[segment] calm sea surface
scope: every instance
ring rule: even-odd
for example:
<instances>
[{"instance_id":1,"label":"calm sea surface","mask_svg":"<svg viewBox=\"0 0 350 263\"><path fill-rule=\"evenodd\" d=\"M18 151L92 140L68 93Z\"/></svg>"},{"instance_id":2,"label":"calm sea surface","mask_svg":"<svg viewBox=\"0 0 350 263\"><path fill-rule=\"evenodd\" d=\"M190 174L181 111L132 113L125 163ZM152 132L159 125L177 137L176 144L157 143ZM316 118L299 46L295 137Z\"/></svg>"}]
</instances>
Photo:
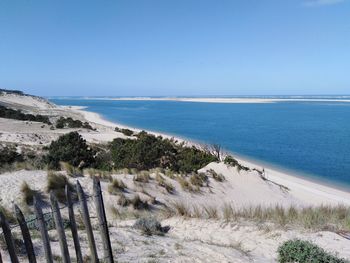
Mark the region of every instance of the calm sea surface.
<instances>
[{"instance_id":1,"label":"calm sea surface","mask_svg":"<svg viewBox=\"0 0 350 263\"><path fill-rule=\"evenodd\" d=\"M226 149L243 156L294 171L309 177L338 185L350 190L350 103L342 102L282 102L266 104L235 104L201 103L166 101L117 101L97 99L66 98L62 99L55 98L50 101L60 105L70 105L87 106L89 111L97 112L107 119L138 128L166 133L206 143L219 143Z\"/></svg>"}]
</instances>

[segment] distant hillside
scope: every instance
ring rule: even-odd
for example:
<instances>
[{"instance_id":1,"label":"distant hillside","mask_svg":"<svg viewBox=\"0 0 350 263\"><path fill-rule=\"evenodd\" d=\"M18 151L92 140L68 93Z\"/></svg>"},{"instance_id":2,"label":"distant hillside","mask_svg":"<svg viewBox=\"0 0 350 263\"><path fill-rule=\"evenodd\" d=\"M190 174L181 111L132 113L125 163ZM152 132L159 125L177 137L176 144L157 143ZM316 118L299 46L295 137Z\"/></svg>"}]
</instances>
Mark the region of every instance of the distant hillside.
<instances>
[{"instance_id":1,"label":"distant hillside","mask_svg":"<svg viewBox=\"0 0 350 263\"><path fill-rule=\"evenodd\" d=\"M0 90L0 94L4 93L11 94L26 95L28 95L23 92L24 91L17 90L1 89Z\"/></svg>"}]
</instances>

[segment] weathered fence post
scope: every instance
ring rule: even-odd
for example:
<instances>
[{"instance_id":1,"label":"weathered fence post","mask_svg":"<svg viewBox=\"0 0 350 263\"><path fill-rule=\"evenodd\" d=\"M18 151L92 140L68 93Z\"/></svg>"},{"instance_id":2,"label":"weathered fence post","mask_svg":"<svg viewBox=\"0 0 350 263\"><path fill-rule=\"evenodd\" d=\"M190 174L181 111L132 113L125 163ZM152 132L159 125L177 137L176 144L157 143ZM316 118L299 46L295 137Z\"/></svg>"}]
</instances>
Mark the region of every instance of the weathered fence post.
<instances>
[{"instance_id":1,"label":"weathered fence post","mask_svg":"<svg viewBox=\"0 0 350 263\"><path fill-rule=\"evenodd\" d=\"M83 259L78 235L76 223L74 213L74 211L72 199L71 192L69 188L69 185L66 185L65 191L66 193L67 204L69 215L70 222L70 226L74 243L77 261L77 263L83 263Z\"/></svg>"},{"instance_id":2,"label":"weathered fence post","mask_svg":"<svg viewBox=\"0 0 350 263\"><path fill-rule=\"evenodd\" d=\"M8 223L3 213L0 210L0 223L3 230L3 234L5 238L5 240L7 247L11 260L12 263L19 263L18 259L16 254L14 241L12 235L9 224Z\"/></svg>"},{"instance_id":3,"label":"weathered fence post","mask_svg":"<svg viewBox=\"0 0 350 263\"><path fill-rule=\"evenodd\" d=\"M81 209L81 213L83 221L87 234L90 249L91 253L91 259L93 263L95 263L99 262L93 232L90 220L88 208L86 200L85 194L78 180L77 183L76 187L80 204Z\"/></svg>"},{"instance_id":4,"label":"weathered fence post","mask_svg":"<svg viewBox=\"0 0 350 263\"><path fill-rule=\"evenodd\" d=\"M50 192L50 198L51 206L53 214L55 225L57 232L61 251L62 255L62 259L64 263L71 263L67 242L64 227L59 207L57 200L53 192Z\"/></svg>"},{"instance_id":5,"label":"weathered fence post","mask_svg":"<svg viewBox=\"0 0 350 263\"><path fill-rule=\"evenodd\" d=\"M38 201L35 196L34 198L34 209L36 217L38 221L39 231L40 229L41 237L43 242L45 255L47 263L53 263L52 251L51 249L50 242L49 238L45 221L42 210Z\"/></svg>"},{"instance_id":6,"label":"weathered fence post","mask_svg":"<svg viewBox=\"0 0 350 263\"><path fill-rule=\"evenodd\" d=\"M113 257L109 234L108 226L106 217L101 188L100 182L98 178L94 176L93 183L93 191L94 199L97 215L98 218L100 231L103 244L104 254L104 258L109 260L106 262L112 263L114 262Z\"/></svg>"},{"instance_id":7,"label":"weathered fence post","mask_svg":"<svg viewBox=\"0 0 350 263\"><path fill-rule=\"evenodd\" d=\"M36 259L35 255L32 241L30 233L28 229L27 222L26 224L25 218L22 212L18 206L16 205L15 204L15 209L16 217L20 227L22 234L26 250L29 262L32 263L36 263Z\"/></svg>"}]
</instances>

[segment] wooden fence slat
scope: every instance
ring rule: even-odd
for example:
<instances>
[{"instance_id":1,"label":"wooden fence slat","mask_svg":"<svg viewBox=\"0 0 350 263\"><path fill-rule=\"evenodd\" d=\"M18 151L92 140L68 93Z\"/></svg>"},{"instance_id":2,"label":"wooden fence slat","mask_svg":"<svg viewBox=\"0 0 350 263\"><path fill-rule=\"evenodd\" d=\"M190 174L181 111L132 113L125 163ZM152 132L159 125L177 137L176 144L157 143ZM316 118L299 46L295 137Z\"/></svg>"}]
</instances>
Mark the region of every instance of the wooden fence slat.
<instances>
[{"instance_id":1,"label":"wooden fence slat","mask_svg":"<svg viewBox=\"0 0 350 263\"><path fill-rule=\"evenodd\" d=\"M34 209L36 217L38 221L38 224L41 235L41 238L43 242L45 255L47 263L53 263L52 251L51 249L50 242L49 238L45 221L42 210L38 201L35 196L34 198Z\"/></svg>"},{"instance_id":2,"label":"wooden fence slat","mask_svg":"<svg viewBox=\"0 0 350 263\"><path fill-rule=\"evenodd\" d=\"M15 204L15 209L16 217L20 227L24 242L28 258L28 261L31 263L36 263L36 259L35 255L32 241L30 233L28 229L27 222L26 224L25 218L22 212L18 206L16 205Z\"/></svg>"},{"instance_id":3,"label":"wooden fence slat","mask_svg":"<svg viewBox=\"0 0 350 263\"><path fill-rule=\"evenodd\" d=\"M65 190L66 195L68 211L69 212L70 226L71 230L76 253L77 263L83 263L83 259L81 251L80 242L79 240L77 228L74 214L74 210L71 193L67 184Z\"/></svg>"},{"instance_id":4,"label":"wooden fence slat","mask_svg":"<svg viewBox=\"0 0 350 263\"><path fill-rule=\"evenodd\" d=\"M103 198L101 188L100 182L98 178L94 177L93 182L93 193L97 216L98 218L100 231L103 245L104 253L104 258L109 260L107 260L107 262L112 263L114 263L112 250L110 240L108 226L104 208Z\"/></svg>"},{"instance_id":5,"label":"wooden fence slat","mask_svg":"<svg viewBox=\"0 0 350 263\"><path fill-rule=\"evenodd\" d=\"M3 230L3 234L5 238L5 240L7 247L11 260L12 263L19 263L18 259L16 254L14 241L12 235L10 227L3 213L0 210L0 223Z\"/></svg>"},{"instance_id":6,"label":"wooden fence slat","mask_svg":"<svg viewBox=\"0 0 350 263\"><path fill-rule=\"evenodd\" d=\"M55 225L57 232L61 251L62 255L62 259L64 263L71 263L67 242L64 227L59 207L58 202L53 192L51 190L50 194L50 198L51 206L53 214Z\"/></svg>"},{"instance_id":7,"label":"wooden fence slat","mask_svg":"<svg viewBox=\"0 0 350 263\"><path fill-rule=\"evenodd\" d=\"M98 263L99 261L96 248L93 232L89 215L88 207L87 204L85 194L78 180L77 183L76 187L80 204L81 212L82 217L85 228L85 229L87 233L88 240L91 253L91 259L93 263Z\"/></svg>"}]
</instances>

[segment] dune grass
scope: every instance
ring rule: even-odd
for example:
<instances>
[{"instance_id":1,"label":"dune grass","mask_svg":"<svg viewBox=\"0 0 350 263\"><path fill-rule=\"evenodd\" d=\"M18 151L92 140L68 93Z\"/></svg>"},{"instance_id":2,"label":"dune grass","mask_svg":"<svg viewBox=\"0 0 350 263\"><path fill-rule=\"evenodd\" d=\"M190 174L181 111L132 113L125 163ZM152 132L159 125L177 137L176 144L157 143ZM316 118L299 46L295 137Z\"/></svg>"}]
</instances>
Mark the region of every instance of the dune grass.
<instances>
[{"instance_id":1,"label":"dune grass","mask_svg":"<svg viewBox=\"0 0 350 263\"><path fill-rule=\"evenodd\" d=\"M264 207L260 206L243 208L236 208L229 204L226 204L221 207L200 205L189 206L180 201L171 204L169 208L165 212L165 216L182 216L192 218L215 219L222 219L226 221L231 221L248 220L253 222L266 223L272 223L277 227L300 227L306 229L317 231L325 230L330 231L337 231L341 230L350 231L350 207L340 205L336 206L325 206L325 205L313 207L299 208L292 206L285 208L278 205L271 207Z\"/></svg>"}]
</instances>

